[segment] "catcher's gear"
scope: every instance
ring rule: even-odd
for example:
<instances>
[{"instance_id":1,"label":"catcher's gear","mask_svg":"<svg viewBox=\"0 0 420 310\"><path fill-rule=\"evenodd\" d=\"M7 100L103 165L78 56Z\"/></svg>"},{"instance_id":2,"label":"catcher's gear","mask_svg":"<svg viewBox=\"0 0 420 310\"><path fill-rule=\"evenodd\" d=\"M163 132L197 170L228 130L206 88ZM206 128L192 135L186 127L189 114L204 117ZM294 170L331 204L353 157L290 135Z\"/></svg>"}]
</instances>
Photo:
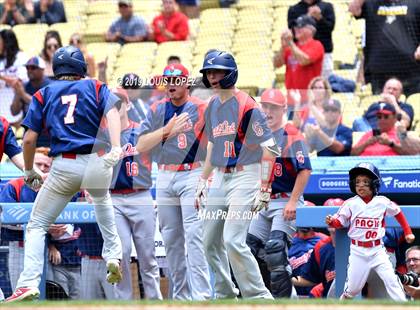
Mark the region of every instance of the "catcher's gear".
<instances>
[{"instance_id":1,"label":"catcher's gear","mask_svg":"<svg viewBox=\"0 0 420 310\"><path fill-rule=\"evenodd\" d=\"M253 211L251 212L258 212L263 209L267 210L268 209L268 205L270 201L271 197L271 188L269 189L263 189L263 188L255 194L254 204L251 210Z\"/></svg>"},{"instance_id":2,"label":"catcher's gear","mask_svg":"<svg viewBox=\"0 0 420 310\"><path fill-rule=\"evenodd\" d=\"M111 151L104 155L103 158L106 167L114 167L119 161L121 159L122 151L121 147L113 146L115 147L112 147Z\"/></svg>"},{"instance_id":3,"label":"catcher's gear","mask_svg":"<svg viewBox=\"0 0 420 310\"><path fill-rule=\"evenodd\" d=\"M207 192L208 194L207 180L203 178L200 177L197 187L195 195L195 207L197 210L201 208L205 208L207 201Z\"/></svg>"},{"instance_id":4,"label":"catcher's gear","mask_svg":"<svg viewBox=\"0 0 420 310\"><path fill-rule=\"evenodd\" d=\"M219 83L222 89L226 89L234 86L237 80L238 76L238 70L237 65L233 56L226 52L220 52L216 53L210 52L212 53L207 54L204 60L203 66L200 71L203 75L203 82L206 87L209 88L211 87L210 83L207 78L206 71L212 69L218 69L226 71L225 77L219 81Z\"/></svg>"},{"instance_id":5,"label":"catcher's gear","mask_svg":"<svg viewBox=\"0 0 420 310\"><path fill-rule=\"evenodd\" d=\"M355 180L358 175L366 175L370 177L371 178L371 182L370 186L372 191L374 195L377 195L379 191L381 182L380 179L380 174L378 168L372 164L367 162L363 162L358 164L353 168L349 171L349 179L350 189L354 194L358 194L356 192L356 187Z\"/></svg>"},{"instance_id":6,"label":"catcher's gear","mask_svg":"<svg viewBox=\"0 0 420 310\"><path fill-rule=\"evenodd\" d=\"M87 65L85 59L81 50L73 46L66 46L58 49L55 53L53 57L53 72L55 77L59 77L65 75L73 75L83 77L86 75L87 69Z\"/></svg>"},{"instance_id":7,"label":"catcher's gear","mask_svg":"<svg viewBox=\"0 0 420 310\"><path fill-rule=\"evenodd\" d=\"M38 172L33 169L29 170L25 170L24 173L25 175L24 180L25 184L35 191L38 191L41 187L43 183L43 181L42 177Z\"/></svg>"}]
</instances>

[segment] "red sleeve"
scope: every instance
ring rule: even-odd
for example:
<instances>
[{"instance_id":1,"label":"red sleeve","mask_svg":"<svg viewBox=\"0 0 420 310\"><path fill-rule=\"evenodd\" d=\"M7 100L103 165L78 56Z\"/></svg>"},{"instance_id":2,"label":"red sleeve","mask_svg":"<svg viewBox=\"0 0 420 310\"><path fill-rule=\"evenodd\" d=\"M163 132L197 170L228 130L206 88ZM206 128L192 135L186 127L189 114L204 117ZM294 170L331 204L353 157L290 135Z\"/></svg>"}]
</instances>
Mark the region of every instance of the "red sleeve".
<instances>
[{"instance_id":1,"label":"red sleeve","mask_svg":"<svg viewBox=\"0 0 420 310\"><path fill-rule=\"evenodd\" d=\"M322 44L317 40L314 40L308 47L307 49L303 50L308 56L311 62L311 63L315 62L319 60L323 57L324 53L324 48Z\"/></svg>"},{"instance_id":2,"label":"red sleeve","mask_svg":"<svg viewBox=\"0 0 420 310\"><path fill-rule=\"evenodd\" d=\"M343 226L339 220L337 219L335 219L327 226L338 229L343 228Z\"/></svg>"},{"instance_id":3,"label":"red sleeve","mask_svg":"<svg viewBox=\"0 0 420 310\"><path fill-rule=\"evenodd\" d=\"M402 228L403 228L404 234L406 236L413 233L407 221L405 216L402 211L395 215L395 217L396 219Z\"/></svg>"},{"instance_id":4,"label":"red sleeve","mask_svg":"<svg viewBox=\"0 0 420 310\"><path fill-rule=\"evenodd\" d=\"M160 16L158 16L154 18L152 24L153 33L154 33L156 39L156 36L160 36L161 35L159 27L157 26L159 19L160 21Z\"/></svg>"},{"instance_id":5,"label":"red sleeve","mask_svg":"<svg viewBox=\"0 0 420 310\"><path fill-rule=\"evenodd\" d=\"M189 30L188 19L186 16L181 13L180 12L179 18L179 22L176 28L175 30L174 28L174 39L175 41L179 41L186 40L189 34Z\"/></svg>"}]
</instances>

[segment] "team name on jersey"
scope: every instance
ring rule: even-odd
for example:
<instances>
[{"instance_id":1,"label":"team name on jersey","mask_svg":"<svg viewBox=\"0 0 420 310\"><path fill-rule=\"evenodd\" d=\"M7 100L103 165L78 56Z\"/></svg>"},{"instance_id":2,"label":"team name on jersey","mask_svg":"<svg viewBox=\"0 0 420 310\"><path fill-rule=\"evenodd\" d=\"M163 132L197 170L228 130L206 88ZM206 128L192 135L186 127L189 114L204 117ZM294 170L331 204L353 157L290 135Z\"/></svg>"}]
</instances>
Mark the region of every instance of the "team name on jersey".
<instances>
[{"instance_id":1,"label":"team name on jersey","mask_svg":"<svg viewBox=\"0 0 420 310\"><path fill-rule=\"evenodd\" d=\"M123 158L131 156L137 155L139 154L136 148L130 143L126 143L122 148L123 154Z\"/></svg>"},{"instance_id":2,"label":"team name on jersey","mask_svg":"<svg viewBox=\"0 0 420 310\"><path fill-rule=\"evenodd\" d=\"M355 228L366 229L375 228L379 228L380 226L380 220L376 218L366 218L356 217L355 222Z\"/></svg>"},{"instance_id":3,"label":"team name on jersey","mask_svg":"<svg viewBox=\"0 0 420 310\"><path fill-rule=\"evenodd\" d=\"M213 129L213 137L225 136L235 134L236 132L236 126L235 122L233 122L229 125L228 121L225 120L225 121L219 124L215 127Z\"/></svg>"},{"instance_id":4,"label":"team name on jersey","mask_svg":"<svg viewBox=\"0 0 420 310\"><path fill-rule=\"evenodd\" d=\"M185 124L182 130L184 131L182 132L187 132L193 129L193 123L191 119L188 119L188 120Z\"/></svg>"},{"instance_id":5,"label":"team name on jersey","mask_svg":"<svg viewBox=\"0 0 420 310\"><path fill-rule=\"evenodd\" d=\"M294 257L294 256L289 259L289 262L293 270L307 263L313 250L314 249L310 249L310 250L299 257Z\"/></svg>"}]
</instances>

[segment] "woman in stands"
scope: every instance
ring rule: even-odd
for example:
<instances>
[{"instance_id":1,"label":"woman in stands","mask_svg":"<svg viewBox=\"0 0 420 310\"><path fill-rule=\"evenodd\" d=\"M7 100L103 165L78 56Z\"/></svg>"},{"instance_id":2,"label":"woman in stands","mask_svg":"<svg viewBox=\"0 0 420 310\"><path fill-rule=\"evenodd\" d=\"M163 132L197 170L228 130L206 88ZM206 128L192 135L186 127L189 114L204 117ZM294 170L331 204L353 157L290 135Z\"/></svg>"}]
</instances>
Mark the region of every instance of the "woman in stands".
<instances>
[{"instance_id":1,"label":"woman in stands","mask_svg":"<svg viewBox=\"0 0 420 310\"><path fill-rule=\"evenodd\" d=\"M27 73L25 65L28 59L24 53L20 51L18 42L15 33L11 30L8 29L0 31L0 111L0 115L4 117L10 124L18 127L20 123L23 114L12 115L10 106L11 107L15 93L15 88L19 79L20 80L25 83L28 79Z\"/></svg>"},{"instance_id":2,"label":"woman in stands","mask_svg":"<svg viewBox=\"0 0 420 310\"><path fill-rule=\"evenodd\" d=\"M52 78L54 76L52 66L52 62L53 56L56 50L62 47L62 43L61 38L59 32L55 31L56 30L51 30L46 33L44 40L44 46L41 52L41 57L45 61L46 67L44 71L45 76L48 77Z\"/></svg>"},{"instance_id":3,"label":"woman in stands","mask_svg":"<svg viewBox=\"0 0 420 310\"><path fill-rule=\"evenodd\" d=\"M87 64L87 76L94 78L96 73L95 68L95 63L94 56L90 53L88 52L82 36L82 35L78 33L73 33L75 34L72 34L69 41L69 45L75 46L75 47L79 48L82 52Z\"/></svg>"},{"instance_id":4,"label":"woman in stands","mask_svg":"<svg viewBox=\"0 0 420 310\"><path fill-rule=\"evenodd\" d=\"M323 107L324 103L326 103L330 100L332 92L331 87L329 83L326 79L321 76L318 76L311 80L308 87L308 102L302 105L300 104L295 107L295 111L293 118L293 123L295 126L303 131L307 123L308 124L316 124L320 126L325 126L325 120Z\"/></svg>"}]
</instances>

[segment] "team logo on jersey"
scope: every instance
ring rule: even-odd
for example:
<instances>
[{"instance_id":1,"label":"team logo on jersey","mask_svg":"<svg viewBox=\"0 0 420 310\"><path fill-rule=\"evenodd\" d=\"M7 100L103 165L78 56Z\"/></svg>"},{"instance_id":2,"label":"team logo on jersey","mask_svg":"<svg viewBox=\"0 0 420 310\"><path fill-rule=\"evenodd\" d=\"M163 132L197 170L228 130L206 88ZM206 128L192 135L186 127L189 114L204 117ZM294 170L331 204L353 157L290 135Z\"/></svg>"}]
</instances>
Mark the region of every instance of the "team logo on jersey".
<instances>
[{"instance_id":1,"label":"team logo on jersey","mask_svg":"<svg viewBox=\"0 0 420 310\"><path fill-rule=\"evenodd\" d=\"M137 155L139 154L136 148L130 143L126 143L122 148L123 154L123 158L131 156Z\"/></svg>"},{"instance_id":2,"label":"team logo on jersey","mask_svg":"<svg viewBox=\"0 0 420 310\"><path fill-rule=\"evenodd\" d=\"M185 124L183 128L183 132L187 132L193 129L193 124L191 119L188 119L188 120Z\"/></svg>"},{"instance_id":3,"label":"team logo on jersey","mask_svg":"<svg viewBox=\"0 0 420 310\"><path fill-rule=\"evenodd\" d=\"M304 164L305 160L305 159L304 155L302 151L297 151L296 153L296 157L297 161L301 164Z\"/></svg>"},{"instance_id":4,"label":"team logo on jersey","mask_svg":"<svg viewBox=\"0 0 420 310\"><path fill-rule=\"evenodd\" d=\"M224 122L219 124L215 127L213 129L213 136L215 137L231 135L236 133L236 126L235 122L233 122L229 125L228 121L224 121Z\"/></svg>"},{"instance_id":5,"label":"team logo on jersey","mask_svg":"<svg viewBox=\"0 0 420 310\"><path fill-rule=\"evenodd\" d=\"M264 133L264 131L262 127L258 121L257 121L252 124L252 128L254 132L257 137L261 137Z\"/></svg>"},{"instance_id":6,"label":"team logo on jersey","mask_svg":"<svg viewBox=\"0 0 420 310\"><path fill-rule=\"evenodd\" d=\"M313 249L310 249L310 250L302 255L303 256L298 257L292 256L294 257L289 258L289 262L293 270L307 263L308 262L312 252L313 252Z\"/></svg>"}]
</instances>

